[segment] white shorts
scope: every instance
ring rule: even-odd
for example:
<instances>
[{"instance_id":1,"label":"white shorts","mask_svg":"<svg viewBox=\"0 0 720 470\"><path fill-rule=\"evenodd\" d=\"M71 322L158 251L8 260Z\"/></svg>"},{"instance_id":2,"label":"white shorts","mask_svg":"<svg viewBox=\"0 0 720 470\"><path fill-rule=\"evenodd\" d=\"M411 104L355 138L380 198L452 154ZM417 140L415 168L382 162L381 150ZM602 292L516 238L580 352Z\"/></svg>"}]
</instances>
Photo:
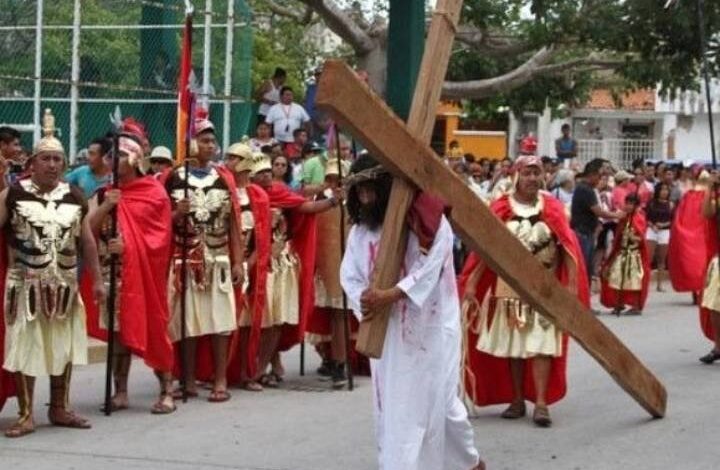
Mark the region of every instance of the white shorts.
<instances>
[{"instance_id":1,"label":"white shorts","mask_svg":"<svg viewBox=\"0 0 720 470\"><path fill-rule=\"evenodd\" d=\"M668 245L670 237L670 229L661 229L656 231L652 227L648 227L647 231L646 236L647 241L651 241L655 242L659 245Z\"/></svg>"}]
</instances>

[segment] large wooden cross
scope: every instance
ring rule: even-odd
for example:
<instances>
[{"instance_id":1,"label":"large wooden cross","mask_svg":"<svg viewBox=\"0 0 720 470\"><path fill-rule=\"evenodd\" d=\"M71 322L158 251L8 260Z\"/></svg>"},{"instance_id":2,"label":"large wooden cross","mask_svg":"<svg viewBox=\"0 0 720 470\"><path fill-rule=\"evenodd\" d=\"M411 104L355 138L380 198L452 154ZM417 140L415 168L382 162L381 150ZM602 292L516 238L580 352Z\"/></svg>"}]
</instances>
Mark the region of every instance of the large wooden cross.
<instances>
[{"instance_id":1,"label":"large wooden cross","mask_svg":"<svg viewBox=\"0 0 720 470\"><path fill-rule=\"evenodd\" d=\"M396 177L384 225L375 284L380 287L391 287L397 282L407 236L404 220L415 190L429 191L444 198L451 206L450 219L454 228L464 241L528 303L575 339L615 380L629 394L654 417L664 417L666 405L666 392L663 386L620 340L545 269L456 175L435 154L428 144L450 52L449 37L457 23L462 0L441 0L436 7L441 12L433 18L410 115L407 125L394 114L391 109L363 83L349 67L340 61L327 61L319 85L316 103L352 134ZM387 321L387 311L376 324L363 325L364 332L358 342L365 344L357 349L374 357L381 355Z\"/></svg>"}]
</instances>

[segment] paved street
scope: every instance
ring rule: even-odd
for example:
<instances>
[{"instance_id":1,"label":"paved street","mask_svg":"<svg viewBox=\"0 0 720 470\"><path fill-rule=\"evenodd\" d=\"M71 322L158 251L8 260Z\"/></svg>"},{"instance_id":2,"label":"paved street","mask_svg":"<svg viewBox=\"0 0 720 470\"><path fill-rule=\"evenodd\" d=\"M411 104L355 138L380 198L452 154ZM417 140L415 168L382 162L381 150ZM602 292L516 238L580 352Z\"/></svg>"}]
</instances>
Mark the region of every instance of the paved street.
<instances>
[{"instance_id":1,"label":"paved street","mask_svg":"<svg viewBox=\"0 0 720 470\"><path fill-rule=\"evenodd\" d=\"M101 364L81 368L74 375L73 401L78 411L92 418L94 427L90 432L47 428L43 405L47 399L47 382L38 382L38 432L22 440L0 439L1 469L193 469L286 470L368 470L376 468L372 429L370 384L368 378L359 378L355 392L329 392L312 374L304 378L298 377L298 354L296 350L285 359L289 372L285 390L254 393L234 390L231 402L211 405L203 400L193 400L169 417L151 416L148 410L155 395L155 380L140 362L135 362L131 378L131 409L106 418L98 410L102 394L104 368ZM535 429L528 420L509 422L498 419L499 407L482 409L473 420L477 443L491 469L675 469L708 470L720 468L718 393L720 389L720 366L702 366L696 359L710 348L699 331L696 309L689 304L689 296L653 293L644 317L601 317L662 380L669 392L668 416L662 420L651 420L578 345L572 345L569 375L570 389L567 397L551 410L556 425L550 430ZM0 415L0 427L8 426L16 410L11 402ZM314 353L309 353L310 371L317 366Z\"/></svg>"}]
</instances>

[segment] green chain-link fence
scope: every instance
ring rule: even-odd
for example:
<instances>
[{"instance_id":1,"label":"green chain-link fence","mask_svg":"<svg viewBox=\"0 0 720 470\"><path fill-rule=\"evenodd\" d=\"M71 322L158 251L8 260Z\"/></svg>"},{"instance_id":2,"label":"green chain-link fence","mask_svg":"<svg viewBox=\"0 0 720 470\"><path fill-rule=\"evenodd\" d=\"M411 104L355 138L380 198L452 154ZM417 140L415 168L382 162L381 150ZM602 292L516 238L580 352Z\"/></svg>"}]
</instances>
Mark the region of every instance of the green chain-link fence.
<instances>
[{"instance_id":1,"label":"green chain-link fence","mask_svg":"<svg viewBox=\"0 0 720 470\"><path fill-rule=\"evenodd\" d=\"M17 125L23 132L23 145L28 149L39 134L38 126L43 108L51 108L55 117L59 135L71 159L95 137L103 135L110 127L109 116L118 104L124 116L133 116L147 125L152 145L165 145L174 149L177 93L176 84L185 5L181 0L0 0L0 123ZM205 82L205 71L209 72L207 86L210 117L215 123L219 140L224 143L235 141L246 133L251 115L251 78L252 40L251 13L246 0L194 0L193 69L201 88ZM209 23L209 43L206 48L206 23ZM38 24L43 25L38 38Z\"/></svg>"}]
</instances>

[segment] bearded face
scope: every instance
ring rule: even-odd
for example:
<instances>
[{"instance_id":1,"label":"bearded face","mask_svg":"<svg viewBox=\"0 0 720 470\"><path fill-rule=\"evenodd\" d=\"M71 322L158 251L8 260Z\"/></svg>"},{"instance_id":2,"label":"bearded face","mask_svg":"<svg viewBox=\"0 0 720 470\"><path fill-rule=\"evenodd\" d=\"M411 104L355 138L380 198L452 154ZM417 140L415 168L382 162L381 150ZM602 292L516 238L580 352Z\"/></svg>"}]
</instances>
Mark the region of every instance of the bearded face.
<instances>
[{"instance_id":1,"label":"bearded face","mask_svg":"<svg viewBox=\"0 0 720 470\"><path fill-rule=\"evenodd\" d=\"M347 203L347 207L351 220L355 223L365 225L374 230L382 226L387 208L389 197L391 181L390 176L359 183L349 189Z\"/></svg>"}]
</instances>

